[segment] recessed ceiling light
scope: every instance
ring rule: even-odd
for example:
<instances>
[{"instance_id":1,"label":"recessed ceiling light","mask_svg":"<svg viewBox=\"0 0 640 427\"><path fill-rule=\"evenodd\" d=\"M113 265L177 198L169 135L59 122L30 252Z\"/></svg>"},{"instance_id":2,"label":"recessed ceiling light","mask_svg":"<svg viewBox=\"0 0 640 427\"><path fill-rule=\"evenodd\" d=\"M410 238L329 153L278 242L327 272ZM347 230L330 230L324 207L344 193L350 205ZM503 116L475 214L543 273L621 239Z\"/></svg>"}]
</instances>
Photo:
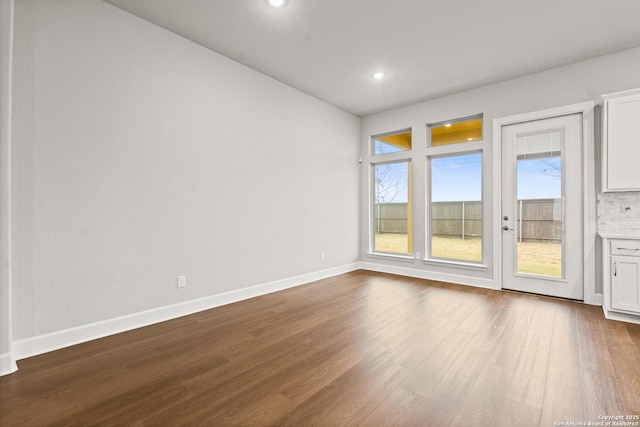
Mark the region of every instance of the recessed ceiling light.
<instances>
[{"instance_id":1,"label":"recessed ceiling light","mask_svg":"<svg viewBox=\"0 0 640 427\"><path fill-rule=\"evenodd\" d=\"M383 79L383 78L387 76L387 73L382 71L377 71L372 74L372 77L377 80Z\"/></svg>"},{"instance_id":2,"label":"recessed ceiling light","mask_svg":"<svg viewBox=\"0 0 640 427\"><path fill-rule=\"evenodd\" d=\"M269 4L274 7L281 7L285 5L285 0L268 0L268 4Z\"/></svg>"},{"instance_id":3,"label":"recessed ceiling light","mask_svg":"<svg viewBox=\"0 0 640 427\"><path fill-rule=\"evenodd\" d=\"M447 128L452 126L452 124L451 123L447 123L443 126L447 127Z\"/></svg>"}]
</instances>

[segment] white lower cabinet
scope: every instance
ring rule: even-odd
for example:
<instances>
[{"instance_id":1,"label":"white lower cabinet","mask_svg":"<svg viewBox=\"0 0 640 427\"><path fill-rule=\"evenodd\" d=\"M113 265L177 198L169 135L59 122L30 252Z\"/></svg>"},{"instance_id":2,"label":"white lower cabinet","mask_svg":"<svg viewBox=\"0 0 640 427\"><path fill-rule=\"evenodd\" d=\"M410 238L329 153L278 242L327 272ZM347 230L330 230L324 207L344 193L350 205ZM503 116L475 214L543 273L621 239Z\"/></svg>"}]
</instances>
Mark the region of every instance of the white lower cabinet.
<instances>
[{"instance_id":1,"label":"white lower cabinet","mask_svg":"<svg viewBox=\"0 0 640 427\"><path fill-rule=\"evenodd\" d=\"M605 244L605 264L609 259L608 268L604 279L604 293L605 313L609 318L630 321L640 323L640 240L624 239L610 239L608 245Z\"/></svg>"},{"instance_id":2,"label":"white lower cabinet","mask_svg":"<svg viewBox=\"0 0 640 427\"><path fill-rule=\"evenodd\" d=\"M640 257L624 256L612 256L612 267L613 275L611 281L611 309L636 313L640 313L640 303L639 299L640 289Z\"/></svg>"}]
</instances>

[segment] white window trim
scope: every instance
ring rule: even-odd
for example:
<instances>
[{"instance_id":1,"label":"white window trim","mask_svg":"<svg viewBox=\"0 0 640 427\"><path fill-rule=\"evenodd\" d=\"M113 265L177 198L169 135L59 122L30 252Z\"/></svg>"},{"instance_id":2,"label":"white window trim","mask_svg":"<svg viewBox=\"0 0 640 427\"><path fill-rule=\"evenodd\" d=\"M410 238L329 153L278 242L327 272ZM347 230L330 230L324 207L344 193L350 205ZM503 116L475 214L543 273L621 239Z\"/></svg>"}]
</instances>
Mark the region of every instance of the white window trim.
<instances>
[{"instance_id":1,"label":"white window trim","mask_svg":"<svg viewBox=\"0 0 640 427\"><path fill-rule=\"evenodd\" d=\"M401 254L397 254L385 252L375 252L371 251L366 253L368 257L386 259L402 261L411 262L413 263L415 260L414 256L410 254L405 255Z\"/></svg>"},{"instance_id":2,"label":"white window trim","mask_svg":"<svg viewBox=\"0 0 640 427\"><path fill-rule=\"evenodd\" d=\"M426 258L422 260L425 265L441 265L467 269L483 271L487 271L489 267L485 264L481 263L475 263L460 261L446 259L436 258Z\"/></svg>"}]
</instances>

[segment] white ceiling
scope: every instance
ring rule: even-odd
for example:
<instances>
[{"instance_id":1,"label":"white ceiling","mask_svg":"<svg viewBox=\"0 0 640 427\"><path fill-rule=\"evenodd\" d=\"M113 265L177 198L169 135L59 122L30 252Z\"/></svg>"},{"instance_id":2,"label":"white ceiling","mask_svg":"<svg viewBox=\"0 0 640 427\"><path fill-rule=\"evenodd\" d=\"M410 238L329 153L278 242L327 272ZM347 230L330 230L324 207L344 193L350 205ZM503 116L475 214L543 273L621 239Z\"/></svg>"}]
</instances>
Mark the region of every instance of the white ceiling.
<instances>
[{"instance_id":1,"label":"white ceiling","mask_svg":"<svg viewBox=\"0 0 640 427\"><path fill-rule=\"evenodd\" d=\"M265 0L104 0L110 3L309 94L357 115L364 115L457 92L618 51L640 46L640 0L289 0L285 8L271 8ZM379 82L370 77L375 70L385 70L389 76Z\"/></svg>"}]
</instances>

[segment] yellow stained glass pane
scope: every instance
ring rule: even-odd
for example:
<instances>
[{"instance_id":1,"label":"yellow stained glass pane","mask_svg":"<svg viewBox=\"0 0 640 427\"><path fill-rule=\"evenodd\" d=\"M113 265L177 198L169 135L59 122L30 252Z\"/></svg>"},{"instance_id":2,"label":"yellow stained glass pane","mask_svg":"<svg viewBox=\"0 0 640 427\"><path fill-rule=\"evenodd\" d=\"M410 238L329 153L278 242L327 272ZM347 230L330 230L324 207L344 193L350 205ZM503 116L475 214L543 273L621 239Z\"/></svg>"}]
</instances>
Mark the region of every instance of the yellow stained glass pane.
<instances>
[{"instance_id":1,"label":"yellow stained glass pane","mask_svg":"<svg viewBox=\"0 0 640 427\"><path fill-rule=\"evenodd\" d=\"M377 136L373 138L373 153L374 155L391 153L411 150L412 146L412 132L410 131L399 132L399 133L381 136Z\"/></svg>"},{"instance_id":2,"label":"yellow stained glass pane","mask_svg":"<svg viewBox=\"0 0 640 427\"><path fill-rule=\"evenodd\" d=\"M482 139L482 118L476 118L468 120L448 123L444 123L433 126L430 126L431 136L431 146L437 146L460 143L473 141Z\"/></svg>"}]
</instances>

